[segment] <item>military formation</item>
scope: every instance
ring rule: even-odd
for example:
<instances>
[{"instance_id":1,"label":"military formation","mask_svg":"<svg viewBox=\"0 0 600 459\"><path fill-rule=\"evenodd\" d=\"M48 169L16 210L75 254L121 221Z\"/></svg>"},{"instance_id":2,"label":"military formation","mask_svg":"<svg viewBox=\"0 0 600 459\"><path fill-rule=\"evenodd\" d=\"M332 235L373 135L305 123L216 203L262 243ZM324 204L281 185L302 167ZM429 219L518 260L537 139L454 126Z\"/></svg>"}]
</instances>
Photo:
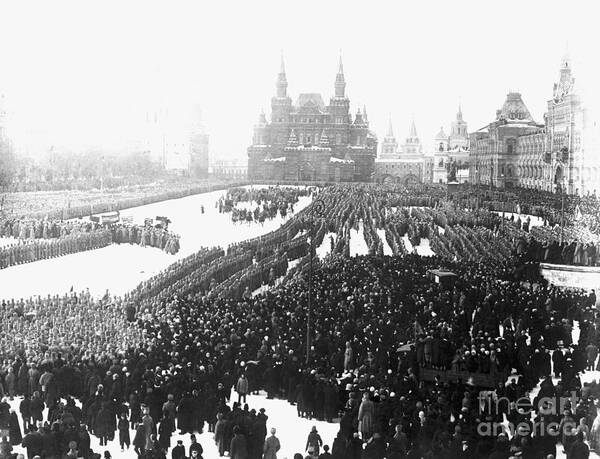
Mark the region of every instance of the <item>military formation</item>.
<instances>
[{"instance_id":1,"label":"military formation","mask_svg":"<svg viewBox=\"0 0 600 459\"><path fill-rule=\"evenodd\" d=\"M401 186L337 185L319 191L316 203L298 212L275 231L227 247L202 250L173 264L123 297L92 298L88 293L2 302L1 309L2 386L10 396L28 395L49 407L48 416L31 418L25 404L19 435L8 417L9 443L24 445L30 454L67 454L72 449L91 458L87 434L96 436L103 446L129 436L136 455L144 459L165 458L167 453L200 457L202 449L194 439L177 446L170 440L176 427L186 434L212 430L219 454L244 459L263 458L268 443L279 444L266 435L266 427L285 427L267 422L257 406L244 406L247 396L258 391L293 404L301 417L340 424L336 438L322 438L317 429L306 432L305 450L291 452L316 459L326 454L339 459L547 457L562 448L572 457L574 452L600 446L600 385L583 384L581 374L597 367L600 321L594 292L553 287L538 274L518 271L525 260L517 242L522 239L541 238L560 229L553 226L525 227L484 208L469 211L433 188L407 189ZM532 416L556 430L515 432L486 437L478 428L482 422L497 423L507 418L512 424L531 422ZM578 400L560 412L547 414L530 394L534 389L546 397L562 397L575 391ZM110 230L111 242L152 241L151 229L126 231L117 225ZM455 273L458 281L448 289L430 278L430 270L441 268ZM48 452L30 440L36 437L72 438ZM352 239L362 232L368 255L349 257ZM507 408L481 408L482 395L507 398ZM435 255L426 258L407 250L427 238ZM524 396L531 403L530 418L510 407ZM310 249L325 245L330 248L328 256L318 259ZM576 225L562 227L562 232L576 238L582 234ZM81 412L72 409L72 397L82 400ZM482 384L482 375L499 383L494 387ZM395 256L382 256L386 244ZM509 381L499 376L512 374L520 376ZM76 419L76 436L68 412ZM310 342L305 333L310 316ZM572 334L576 321L581 333ZM276 447L269 457L279 457Z\"/></svg>"},{"instance_id":2,"label":"military formation","mask_svg":"<svg viewBox=\"0 0 600 459\"><path fill-rule=\"evenodd\" d=\"M0 247L0 270L8 267L105 247L113 243L127 243L158 248L170 254L175 254L180 250L179 236L163 228L146 225L142 226L121 224L103 225L92 222L77 221L73 222L25 220L12 219L4 221L0 226L4 236L12 237L7 244Z\"/></svg>"}]
</instances>

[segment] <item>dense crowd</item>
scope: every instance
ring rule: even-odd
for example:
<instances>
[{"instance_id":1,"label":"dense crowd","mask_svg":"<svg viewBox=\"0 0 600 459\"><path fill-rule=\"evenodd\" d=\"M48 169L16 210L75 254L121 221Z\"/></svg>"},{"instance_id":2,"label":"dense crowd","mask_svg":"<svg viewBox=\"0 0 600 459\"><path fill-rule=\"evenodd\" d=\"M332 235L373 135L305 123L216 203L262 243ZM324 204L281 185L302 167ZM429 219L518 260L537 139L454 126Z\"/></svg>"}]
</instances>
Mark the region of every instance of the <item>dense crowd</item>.
<instances>
[{"instance_id":1,"label":"dense crowd","mask_svg":"<svg viewBox=\"0 0 600 459\"><path fill-rule=\"evenodd\" d=\"M264 188L233 188L228 190L225 196L221 198L216 202L215 207L219 208L219 213L231 213L232 222L251 222L256 221L261 223L274 218L279 214L283 218L289 213L294 213L294 205L298 203L300 197L309 195L313 193L315 189L303 187L286 187L273 186Z\"/></svg>"},{"instance_id":2,"label":"dense crowd","mask_svg":"<svg viewBox=\"0 0 600 459\"><path fill-rule=\"evenodd\" d=\"M22 425L37 423L29 433L17 432L14 415L0 416L0 427L13 445L22 442L29 454L55 458L73 452L90 458L89 435L97 435L102 445L118 439L123 447L131 442L140 457L165 457L166 450L182 451L170 443L173 432L214 431L219 453L242 459L262 458L268 444L276 458L276 441L266 435L267 414L244 406L246 395L260 390L295 405L299 416L331 422L340 419L337 438L323 440L316 431L309 434L304 454L322 457L324 442L331 445L331 457L364 459L409 458L547 457L561 447L569 452L583 449L600 439L600 422L594 401L600 394L600 385L581 385L580 373L596 366L600 325L594 292L556 288L518 269L521 253L517 241L536 238L536 233L486 210L466 211L426 188L412 192L398 187L338 186L319 192L320 210L311 205L272 233L221 249L205 249L172 265L122 298L93 299L87 293L5 302L1 305L0 339L3 360L2 386L8 397L23 396ZM485 434L480 426L495 425L506 418L513 425L531 425L529 433ZM550 414L538 402L540 395L555 399L575 391L576 402ZM350 229L362 228L369 255L349 258ZM452 380L441 378L447 371L489 375L496 387L481 387L468 379ZM421 237L429 239L436 256L424 258L406 251L404 236L415 245ZM319 246L331 233L331 256L308 270L312 246ZM448 289L430 278L432 269L444 269L457 275L456 283ZM381 231L395 256L383 257ZM576 321L580 329L579 341L573 342L572 331ZM522 396L531 401L529 408L515 405ZM311 342L304 337L310 310ZM273 286L263 294L251 294L262 285ZM49 407L47 418L40 419L40 407ZM543 431L534 431L532 421L543 424ZM539 386L537 399L528 395ZM569 435L571 425L578 435Z\"/></svg>"},{"instance_id":3,"label":"dense crowd","mask_svg":"<svg viewBox=\"0 0 600 459\"><path fill-rule=\"evenodd\" d=\"M84 217L93 214L98 214L140 206L171 199L176 199L197 194L223 189L226 185L218 180L185 180L180 177L176 180L167 180L135 185L119 186L105 190L95 189L85 191L75 190L28 192L21 192L4 194L0 200L0 214L4 217L23 217L39 219L64 220Z\"/></svg>"}]
</instances>

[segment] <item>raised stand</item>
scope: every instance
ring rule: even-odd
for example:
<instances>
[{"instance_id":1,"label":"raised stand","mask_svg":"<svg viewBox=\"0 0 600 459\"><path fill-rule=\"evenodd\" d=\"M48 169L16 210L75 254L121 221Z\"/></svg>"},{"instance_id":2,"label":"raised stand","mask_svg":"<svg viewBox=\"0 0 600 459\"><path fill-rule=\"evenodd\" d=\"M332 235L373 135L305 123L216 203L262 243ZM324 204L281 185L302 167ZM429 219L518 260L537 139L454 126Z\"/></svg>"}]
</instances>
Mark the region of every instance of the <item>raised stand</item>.
<instances>
[{"instance_id":1,"label":"raised stand","mask_svg":"<svg viewBox=\"0 0 600 459\"><path fill-rule=\"evenodd\" d=\"M448 193L454 193L458 191L459 191L459 189L460 183L455 181L453 182L448 182L447 185L447 189Z\"/></svg>"}]
</instances>

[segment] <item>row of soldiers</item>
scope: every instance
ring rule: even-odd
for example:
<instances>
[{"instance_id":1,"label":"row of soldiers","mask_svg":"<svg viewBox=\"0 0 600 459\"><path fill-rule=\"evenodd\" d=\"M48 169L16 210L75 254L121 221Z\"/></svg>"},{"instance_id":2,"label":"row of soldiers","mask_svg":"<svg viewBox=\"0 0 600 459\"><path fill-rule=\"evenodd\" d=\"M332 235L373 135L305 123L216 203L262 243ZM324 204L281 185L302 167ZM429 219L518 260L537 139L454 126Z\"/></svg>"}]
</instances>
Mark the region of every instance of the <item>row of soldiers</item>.
<instances>
[{"instance_id":1,"label":"row of soldiers","mask_svg":"<svg viewBox=\"0 0 600 459\"><path fill-rule=\"evenodd\" d=\"M110 232L106 230L101 230L90 232L74 233L62 238L54 239L34 240L6 246L0 249L0 270L11 266L28 263L44 259L54 258L69 254L101 248L110 245L112 241Z\"/></svg>"},{"instance_id":2,"label":"row of soldiers","mask_svg":"<svg viewBox=\"0 0 600 459\"><path fill-rule=\"evenodd\" d=\"M63 237L77 231L90 232L98 229L100 225L96 223L88 221L71 221L27 219L6 219L0 221L0 237L11 237L22 239L46 239Z\"/></svg>"},{"instance_id":3,"label":"row of soldiers","mask_svg":"<svg viewBox=\"0 0 600 459\"><path fill-rule=\"evenodd\" d=\"M116 225L108 229L98 229L87 232L78 231L59 238L24 240L0 248L0 270L8 267L66 255L105 247L113 243L123 243L138 244L143 247L148 246L159 248L172 255L177 253L180 249L179 236L161 228Z\"/></svg>"},{"instance_id":4,"label":"row of soldiers","mask_svg":"<svg viewBox=\"0 0 600 459\"><path fill-rule=\"evenodd\" d=\"M163 228L157 227L153 227L149 225L142 227L136 225L130 226L120 224L111 226L111 230L113 241L118 244L122 243L137 244L143 247L148 246L159 248L170 254L174 254L178 252L180 247L179 240L179 236L174 234Z\"/></svg>"}]
</instances>

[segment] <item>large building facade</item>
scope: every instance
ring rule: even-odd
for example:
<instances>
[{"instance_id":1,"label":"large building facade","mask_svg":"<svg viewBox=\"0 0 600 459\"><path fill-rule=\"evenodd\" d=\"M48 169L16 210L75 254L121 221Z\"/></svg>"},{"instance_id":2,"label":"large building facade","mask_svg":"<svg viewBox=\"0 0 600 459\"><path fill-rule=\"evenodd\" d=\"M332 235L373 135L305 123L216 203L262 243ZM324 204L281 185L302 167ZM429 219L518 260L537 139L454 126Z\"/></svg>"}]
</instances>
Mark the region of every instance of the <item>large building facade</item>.
<instances>
[{"instance_id":1,"label":"large building facade","mask_svg":"<svg viewBox=\"0 0 600 459\"><path fill-rule=\"evenodd\" d=\"M370 130L366 110L358 110L354 119L350 112L350 102L345 93L346 86L341 58L335 82L335 92L327 106L319 93L301 93L294 104L286 91L288 87L283 58L276 85L277 91L271 102L271 117L269 122L263 112L259 117L258 122L255 126L252 144L248 149L248 176L250 180L353 181L372 181L378 140Z\"/></svg>"},{"instance_id":2,"label":"large building facade","mask_svg":"<svg viewBox=\"0 0 600 459\"><path fill-rule=\"evenodd\" d=\"M447 183L449 175L454 182L462 183L469 182L469 136L467 130L467 123L464 121L461 107L459 106L456 119L452 121L450 135L447 135L442 126L434 139L433 166L433 183Z\"/></svg>"},{"instance_id":3,"label":"large building facade","mask_svg":"<svg viewBox=\"0 0 600 459\"><path fill-rule=\"evenodd\" d=\"M419 183L429 183L432 181L433 168L433 158L429 156L424 155L421 141L418 135L414 119L412 122L409 130L409 134L403 145L399 148L393 132L392 124L390 120L387 132L381 146L381 153L375 163L375 179L377 182L390 183L400 183L408 185Z\"/></svg>"},{"instance_id":4,"label":"large building facade","mask_svg":"<svg viewBox=\"0 0 600 459\"><path fill-rule=\"evenodd\" d=\"M470 178L473 183L488 184L501 188L515 186L551 191L562 191L572 194L583 194L595 192L600 181L600 162L596 152L598 145L597 130L577 93L569 59L565 57L561 62L559 81L555 83L552 97L548 102L543 124L535 123L519 93L509 93L503 107L497 111L496 120L470 135Z\"/></svg>"}]
</instances>

